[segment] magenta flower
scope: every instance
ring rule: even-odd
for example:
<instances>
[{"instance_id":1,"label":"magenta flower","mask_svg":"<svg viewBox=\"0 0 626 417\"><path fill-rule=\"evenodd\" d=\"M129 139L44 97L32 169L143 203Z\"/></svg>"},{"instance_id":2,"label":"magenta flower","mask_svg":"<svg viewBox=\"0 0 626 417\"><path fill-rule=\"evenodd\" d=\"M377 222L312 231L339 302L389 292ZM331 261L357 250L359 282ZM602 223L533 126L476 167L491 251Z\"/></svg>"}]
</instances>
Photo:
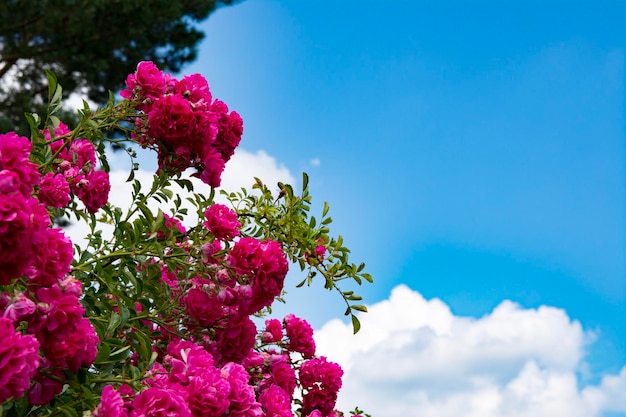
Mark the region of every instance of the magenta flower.
<instances>
[{"instance_id":1,"label":"magenta flower","mask_svg":"<svg viewBox=\"0 0 626 417\"><path fill-rule=\"evenodd\" d=\"M20 194L8 195L0 194L0 285L10 284L12 280L17 278L26 273L31 264L34 250L44 239L47 227L50 223L49 215L44 206L35 199L25 197Z\"/></svg>"},{"instance_id":2,"label":"magenta flower","mask_svg":"<svg viewBox=\"0 0 626 417\"><path fill-rule=\"evenodd\" d=\"M95 417L127 417L128 414L124 406L124 403L119 392L115 391L112 386L108 385L103 388L100 403L92 414Z\"/></svg>"},{"instance_id":3,"label":"magenta flower","mask_svg":"<svg viewBox=\"0 0 626 417\"><path fill-rule=\"evenodd\" d=\"M187 404L179 391L170 389L154 388L148 388L137 395L132 403L133 409L131 413L131 417L191 417L191 413Z\"/></svg>"},{"instance_id":4,"label":"magenta flower","mask_svg":"<svg viewBox=\"0 0 626 417\"><path fill-rule=\"evenodd\" d=\"M262 339L264 343L276 343L282 340L283 335L281 322L277 319L269 319L265 321L266 328L262 335Z\"/></svg>"},{"instance_id":5,"label":"magenta flower","mask_svg":"<svg viewBox=\"0 0 626 417\"><path fill-rule=\"evenodd\" d=\"M169 76L160 71L154 63L149 61L142 61L137 66L136 72L127 76L126 83L127 89L122 91L119 95L131 101L136 100L141 101L147 98L150 103L165 94L167 85L170 79Z\"/></svg>"},{"instance_id":6,"label":"magenta flower","mask_svg":"<svg viewBox=\"0 0 626 417\"><path fill-rule=\"evenodd\" d=\"M63 175L50 172L47 172L41 179L39 186L39 191L37 195L40 202L46 206L59 208L66 207L70 201L70 187L67 181Z\"/></svg>"},{"instance_id":7,"label":"magenta flower","mask_svg":"<svg viewBox=\"0 0 626 417\"><path fill-rule=\"evenodd\" d=\"M28 399L30 404L35 405L46 405L57 395L63 390L63 385L64 374L62 370L57 368L48 369L50 365L48 361L44 358L40 369L46 369L46 374L51 374L55 377L54 379L43 375L41 372L37 371L32 384L28 392Z\"/></svg>"},{"instance_id":8,"label":"magenta flower","mask_svg":"<svg viewBox=\"0 0 626 417\"><path fill-rule=\"evenodd\" d=\"M31 378L34 377L40 362L39 351L39 344L35 338L30 335L26 335L16 332L12 320L0 316L0 404L11 398L21 398L29 387Z\"/></svg>"},{"instance_id":9,"label":"magenta flower","mask_svg":"<svg viewBox=\"0 0 626 417\"><path fill-rule=\"evenodd\" d=\"M24 294L22 293L17 293L14 299L9 302L4 309L2 316L16 322L30 318L35 311L36 308L35 303Z\"/></svg>"},{"instance_id":10,"label":"magenta flower","mask_svg":"<svg viewBox=\"0 0 626 417\"><path fill-rule=\"evenodd\" d=\"M70 266L73 259L73 248L71 240L58 228L48 228L45 232L45 237L41 245L38 246L38 251L35 252L32 260L33 270L30 274L30 282L45 286L50 286L60 281L70 270Z\"/></svg>"},{"instance_id":11,"label":"magenta flower","mask_svg":"<svg viewBox=\"0 0 626 417\"><path fill-rule=\"evenodd\" d=\"M237 213L224 205L220 204L212 204L204 213L206 220L203 224L213 235L216 239L223 240L229 240L239 235L239 229L241 225L237 218Z\"/></svg>"},{"instance_id":12,"label":"magenta flower","mask_svg":"<svg viewBox=\"0 0 626 417\"><path fill-rule=\"evenodd\" d=\"M0 134L0 171L8 170L14 172L19 179L19 187L21 194L25 197L30 197L32 190L32 186L38 183L40 176L37 169L37 165L29 160L30 153L32 146L28 138L20 136L13 132Z\"/></svg>"},{"instance_id":13,"label":"magenta flower","mask_svg":"<svg viewBox=\"0 0 626 417\"><path fill-rule=\"evenodd\" d=\"M298 318L294 314L289 314L283 319L287 336L289 339L288 346L288 350L301 353L305 357L312 357L315 353L316 346L313 337L313 330L309 323L302 319Z\"/></svg>"},{"instance_id":14,"label":"magenta flower","mask_svg":"<svg viewBox=\"0 0 626 417\"><path fill-rule=\"evenodd\" d=\"M291 410L291 400L289 394L280 387L276 385L272 385L259 396L259 402L265 410L265 417L293 417L293 414Z\"/></svg>"},{"instance_id":15,"label":"magenta flower","mask_svg":"<svg viewBox=\"0 0 626 417\"><path fill-rule=\"evenodd\" d=\"M85 182L79 182L72 188L77 197L81 199L88 211L93 214L105 205L108 201L110 186L109 174L104 171L90 171L85 177Z\"/></svg>"}]
</instances>

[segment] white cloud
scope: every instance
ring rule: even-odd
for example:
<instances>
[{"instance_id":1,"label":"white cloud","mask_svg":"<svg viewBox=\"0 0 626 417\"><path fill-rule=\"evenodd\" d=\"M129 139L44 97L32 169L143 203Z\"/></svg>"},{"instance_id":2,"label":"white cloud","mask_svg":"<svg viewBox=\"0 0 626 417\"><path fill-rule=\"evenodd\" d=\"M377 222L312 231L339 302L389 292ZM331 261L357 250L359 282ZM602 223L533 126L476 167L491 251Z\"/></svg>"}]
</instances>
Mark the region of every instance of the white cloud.
<instances>
[{"instance_id":1,"label":"white cloud","mask_svg":"<svg viewBox=\"0 0 626 417\"><path fill-rule=\"evenodd\" d=\"M242 149L238 149L228 163L222 176L221 189L229 191L238 191L242 186L250 190L255 177L259 177L274 192L278 181L295 185L295 179L288 169L262 150L253 153ZM129 174L129 170L116 169L114 165L121 165L125 161L121 157L114 155L109 158L113 169L110 173L111 189L109 200L112 204L124 210L129 207L132 201L132 183L125 182ZM89 231L85 224L74 221L72 225L65 229L66 234L71 238L74 243L80 243ZM147 192L152 184L154 172L141 169L135 172L135 177L142 185L143 192ZM194 184L194 190L200 193L204 192L208 194L210 190L209 186L195 178L187 176ZM174 185L173 191L178 192L183 202L189 194L184 190ZM168 207L161 206L153 200L148 206L155 211L159 206L164 212L169 213ZM112 228L101 224L103 236L110 236ZM191 203L184 203L182 207L187 207L191 215L195 211ZM188 224L196 224L197 218L190 215ZM216 191L216 201L224 203L224 199Z\"/></svg>"},{"instance_id":2,"label":"white cloud","mask_svg":"<svg viewBox=\"0 0 626 417\"><path fill-rule=\"evenodd\" d=\"M477 319L457 316L439 299L426 300L418 293L402 285L394 289L389 299L370 306L369 313L361 315L362 330L353 336L351 326L338 320L332 320L316 332L317 352L341 364L345 372L339 405L344 411L357 405L374 416L397 417L411 415L423 417L598 417L607 412L626 412L626 365L619 375L606 375L598 386L582 384L577 375L584 365L584 351L595 335L583 330L579 322L569 318L564 310L545 306L534 309L525 309L510 301L504 301L489 314Z\"/></svg>"}]
</instances>

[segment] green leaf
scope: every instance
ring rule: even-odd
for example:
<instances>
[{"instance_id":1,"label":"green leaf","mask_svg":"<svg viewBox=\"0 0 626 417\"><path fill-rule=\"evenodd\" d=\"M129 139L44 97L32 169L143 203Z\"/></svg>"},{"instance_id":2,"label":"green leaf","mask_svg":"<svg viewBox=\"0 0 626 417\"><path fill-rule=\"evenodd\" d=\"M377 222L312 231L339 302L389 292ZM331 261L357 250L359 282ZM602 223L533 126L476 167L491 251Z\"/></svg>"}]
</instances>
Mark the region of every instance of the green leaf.
<instances>
[{"instance_id":1,"label":"green leaf","mask_svg":"<svg viewBox=\"0 0 626 417\"><path fill-rule=\"evenodd\" d=\"M330 208L328 202L325 201L324 204L322 215L322 217L325 217L328 213Z\"/></svg>"},{"instance_id":2,"label":"green leaf","mask_svg":"<svg viewBox=\"0 0 626 417\"><path fill-rule=\"evenodd\" d=\"M368 311L366 306L362 305L352 305L351 308L355 310L363 312L367 312Z\"/></svg>"},{"instance_id":3,"label":"green leaf","mask_svg":"<svg viewBox=\"0 0 626 417\"><path fill-rule=\"evenodd\" d=\"M361 325L359 319L354 315L351 316L352 321L353 329L354 334L358 333L359 329L360 331Z\"/></svg>"}]
</instances>

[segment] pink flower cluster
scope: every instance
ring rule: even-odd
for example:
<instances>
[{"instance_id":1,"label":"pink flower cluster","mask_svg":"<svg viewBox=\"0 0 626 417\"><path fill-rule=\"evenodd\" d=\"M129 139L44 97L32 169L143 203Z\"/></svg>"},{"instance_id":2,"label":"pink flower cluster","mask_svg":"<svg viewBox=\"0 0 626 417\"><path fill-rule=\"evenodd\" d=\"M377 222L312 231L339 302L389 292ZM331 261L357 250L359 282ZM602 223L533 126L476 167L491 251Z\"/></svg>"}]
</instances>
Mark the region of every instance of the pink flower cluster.
<instances>
[{"instance_id":1,"label":"pink flower cluster","mask_svg":"<svg viewBox=\"0 0 626 417\"><path fill-rule=\"evenodd\" d=\"M60 208L67 206L70 200L70 192L77 196L83 203L90 213L95 213L107 203L110 190L109 174L104 171L96 171L96 154L94 145L89 141L82 139L72 140L68 145L66 141L51 139L50 131L46 130L43 135L50 144L51 151L58 156L53 165L53 172L46 173L42 178L39 184L38 199L47 206ZM54 138L71 133L62 121L54 131Z\"/></svg>"},{"instance_id":2,"label":"pink flower cluster","mask_svg":"<svg viewBox=\"0 0 626 417\"><path fill-rule=\"evenodd\" d=\"M294 393L298 385L297 373L300 377L300 385L303 390L303 416L335 417L334 406L341 383L342 372L340 367L323 357L300 361L293 361L288 350L278 353L273 349L251 351L241 360L221 363L201 344L183 340L169 342L166 355L152 367L143 383L143 388L136 393L125 385L116 390L108 384L103 390L100 403L93 413L94 417L120 417L177 416L198 417L207 415L219 417L293 417L292 404Z\"/></svg>"},{"instance_id":3,"label":"pink flower cluster","mask_svg":"<svg viewBox=\"0 0 626 417\"><path fill-rule=\"evenodd\" d=\"M143 146L154 146L158 149L159 168L174 173L181 172L189 167L193 167L198 171L194 174L211 187L219 187L225 164L232 156L241 139L243 132L243 123L241 117L234 111L229 113L227 105L221 101L213 98L205 78L198 74L186 76L181 80L177 80L159 70L154 63L145 61L138 64L136 72L128 76L126 82L127 89L121 92L122 97L135 103L136 109L148 117L144 119L137 119L136 128L136 140Z\"/></svg>"},{"instance_id":4,"label":"pink flower cluster","mask_svg":"<svg viewBox=\"0 0 626 417\"><path fill-rule=\"evenodd\" d=\"M40 178L36 165L29 160L31 149L31 141L14 133L0 134L0 285L11 285L20 280L23 290L0 293L0 403L10 398L19 398L27 392L30 403L37 405L45 404L61 391L63 385L50 375L62 374L66 369L75 374L80 366L90 366L96 357L98 338L94 329L86 318L79 300L82 291L80 283L67 275L73 258L72 243L60 229L52 228L49 215L44 205L32 196L35 186L45 187L46 178Z\"/></svg>"},{"instance_id":5,"label":"pink flower cluster","mask_svg":"<svg viewBox=\"0 0 626 417\"><path fill-rule=\"evenodd\" d=\"M283 320L267 319L265 328L260 331L250 316L269 306L282 291L289 264L279 242L246 237L234 240L240 233L241 226L234 211L223 205L215 204L205 210L204 225L209 234L206 242L202 247L202 261L206 269L206 275L190 277L162 266L162 278L172 297L179 303L183 314L179 321L189 340L181 340L171 328L158 327L164 336L159 340L167 343L166 351L157 347L160 359L150 372L144 389L138 394L121 395L109 388L103 393L102 402L96 411L96 416L191 415L293 417L292 407L296 389L300 386L302 399L306 399L306 416L317 413L322 417L334 416L334 405L340 385L341 370L337 365L315 356L315 345L312 328L306 321L289 313ZM185 235L177 234L179 247L192 247L193 243L185 241ZM165 229L176 230L176 223L169 219ZM298 382L298 374L305 376L306 386ZM112 412L109 402L118 406Z\"/></svg>"}]
</instances>

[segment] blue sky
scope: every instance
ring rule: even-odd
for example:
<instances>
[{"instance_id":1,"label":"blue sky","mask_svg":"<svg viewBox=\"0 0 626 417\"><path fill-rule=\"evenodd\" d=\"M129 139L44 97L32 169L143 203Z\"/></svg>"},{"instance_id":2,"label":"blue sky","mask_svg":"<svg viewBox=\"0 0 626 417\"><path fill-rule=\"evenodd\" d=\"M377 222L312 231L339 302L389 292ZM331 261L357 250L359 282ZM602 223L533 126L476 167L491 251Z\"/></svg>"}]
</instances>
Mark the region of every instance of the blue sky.
<instances>
[{"instance_id":1,"label":"blue sky","mask_svg":"<svg viewBox=\"0 0 626 417\"><path fill-rule=\"evenodd\" d=\"M396 285L405 284L428 299L438 297L458 316L482 317L507 298L528 309L546 305L562 309L595 335L595 342L587 347L591 380L626 365L626 314L624 98L624 53L626 4L619 1L483 1L471 2L449 1L292 1L249 0L220 10L201 25L207 35L197 61L183 72L205 74L214 94L242 115L246 127L241 147L249 151L264 150L298 178L303 170L310 173L314 200L330 202L336 232L343 235L356 260L365 260L376 284L359 290L369 304L385 300ZM316 328L342 313L342 308L319 308L327 299L302 297Z\"/></svg>"}]
</instances>

